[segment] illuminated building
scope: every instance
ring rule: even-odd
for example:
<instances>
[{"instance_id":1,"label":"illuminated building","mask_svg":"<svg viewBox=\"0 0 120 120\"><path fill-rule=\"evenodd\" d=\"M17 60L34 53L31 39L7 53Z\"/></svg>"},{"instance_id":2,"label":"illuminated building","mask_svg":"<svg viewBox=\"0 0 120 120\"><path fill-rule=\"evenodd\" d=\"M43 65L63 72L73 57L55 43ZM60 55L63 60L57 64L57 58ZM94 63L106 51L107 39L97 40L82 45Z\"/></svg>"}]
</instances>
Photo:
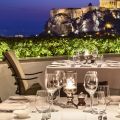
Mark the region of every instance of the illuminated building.
<instances>
[{"instance_id":1,"label":"illuminated building","mask_svg":"<svg viewBox=\"0 0 120 120\"><path fill-rule=\"evenodd\" d=\"M120 0L100 0L100 7L112 9L115 9L120 8Z\"/></svg>"}]
</instances>

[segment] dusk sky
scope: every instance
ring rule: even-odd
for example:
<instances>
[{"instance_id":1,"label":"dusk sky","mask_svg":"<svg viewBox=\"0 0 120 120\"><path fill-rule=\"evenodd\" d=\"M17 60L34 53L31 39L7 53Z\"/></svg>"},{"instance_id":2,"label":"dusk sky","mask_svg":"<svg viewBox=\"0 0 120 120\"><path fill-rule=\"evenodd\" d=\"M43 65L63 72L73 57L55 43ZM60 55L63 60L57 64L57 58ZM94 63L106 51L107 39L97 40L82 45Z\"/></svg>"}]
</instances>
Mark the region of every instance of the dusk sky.
<instances>
[{"instance_id":1,"label":"dusk sky","mask_svg":"<svg viewBox=\"0 0 120 120\"><path fill-rule=\"evenodd\" d=\"M0 0L0 35L12 36L13 35L18 34L22 34L27 36L31 35L38 34L44 29L44 25L46 21L47 21L49 17L49 13L52 8L78 8L87 6L90 2L94 5L99 5L99 0Z\"/></svg>"}]
</instances>

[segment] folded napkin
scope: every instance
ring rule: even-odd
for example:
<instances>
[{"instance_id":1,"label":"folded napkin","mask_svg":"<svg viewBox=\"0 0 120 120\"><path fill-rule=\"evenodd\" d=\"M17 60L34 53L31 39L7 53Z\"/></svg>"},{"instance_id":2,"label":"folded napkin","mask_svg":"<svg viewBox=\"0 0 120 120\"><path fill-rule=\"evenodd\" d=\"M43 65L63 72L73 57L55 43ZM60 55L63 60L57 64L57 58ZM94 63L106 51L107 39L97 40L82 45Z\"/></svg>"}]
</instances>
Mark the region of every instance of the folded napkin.
<instances>
[{"instance_id":1,"label":"folded napkin","mask_svg":"<svg viewBox=\"0 0 120 120\"><path fill-rule=\"evenodd\" d=\"M28 103L24 104L20 103L1 103L0 106L0 112L3 112L1 111L6 112L16 110L26 109L28 105Z\"/></svg>"},{"instance_id":2,"label":"folded napkin","mask_svg":"<svg viewBox=\"0 0 120 120\"><path fill-rule=\"evenodd\" d=\"M12 117L13 119L13 115L10 113L0 113L0 120L13 120Z\"/></svg>"},{"instance_id":3,"label":"folded napkin","mask_svg":"<svg viewBox=\"0 0 120 120\"><path fill-rule=\"evenodd\" d=\"M120 102L120 96L111 96L111 102Z\"/></svg>"},{"instance_id":4,"label":"folded napkin","mask_svg":"<svg viewBox=\"0 0 120 120\"><path fill-rule=\"evenodd\" d=\"M111 99L110 104L113 105L119 105L120 103L120 96L111 96Z\"/></svg>"},{"instance_id":5,"label":"folded napkin","mask_svg":"<svg viewBox=\"0 0 120 120\"><path fill-rule=\"evenodd\" d=\"M60 119L65 120L86 120L86 114L82 112L78 111L80 110L72 109L74 110L70 109L66 109L68 110L62 110L61 112L61 116L62 118Z\"/></svg>"}]
</instances>

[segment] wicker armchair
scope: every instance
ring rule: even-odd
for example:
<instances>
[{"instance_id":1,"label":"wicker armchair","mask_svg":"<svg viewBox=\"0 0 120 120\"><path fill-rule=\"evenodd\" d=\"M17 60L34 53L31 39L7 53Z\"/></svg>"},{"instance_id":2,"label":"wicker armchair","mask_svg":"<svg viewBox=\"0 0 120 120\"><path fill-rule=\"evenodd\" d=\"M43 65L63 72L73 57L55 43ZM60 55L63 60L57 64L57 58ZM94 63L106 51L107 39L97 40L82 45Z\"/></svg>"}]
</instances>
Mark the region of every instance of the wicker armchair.
<instances>
[{"instance_id":1,"label":"wicker armchair","mask_svg":"<svg viewBox=\"0 0 120 120\"><path fill-rule=\"evenodd\" d=\"M42 71L34 73L29 73L25 74L19 61L16 56L14 51L11 50L3 52L4 59L3 60L7 62L9 70L10 68L12 72L12 76L14 76L15 80L15 85L17 85L17 87L16 94L23 95L32 95L37 93L35 92L39 89L41 89L41 87L39 83L36 83L31 86L29 86L28 81L37 79L38 77L35 75L42 73Z\"/></svg>"}]
</instances>

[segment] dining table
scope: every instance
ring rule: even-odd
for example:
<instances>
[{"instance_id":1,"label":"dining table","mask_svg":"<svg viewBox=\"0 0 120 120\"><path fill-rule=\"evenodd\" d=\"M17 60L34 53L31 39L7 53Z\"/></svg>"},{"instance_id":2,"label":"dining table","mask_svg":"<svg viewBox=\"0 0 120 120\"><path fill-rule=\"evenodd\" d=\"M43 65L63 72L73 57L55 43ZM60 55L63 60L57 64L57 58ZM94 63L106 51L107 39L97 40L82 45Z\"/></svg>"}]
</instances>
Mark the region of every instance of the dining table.
<instances>
[{"instance_id":1,"label":"dining table","mask_svg":"<svg viewBox=\"0 0 120 120\"><path fill-rule=\"evenodd\" d=\"M97 71L98 80L101 81L108 81L109 86L111 91L111 95L112 94L120 95L120 61L107 60L102 62L103 63L99 62L88 64L84 64L81 60L78 64L78 62L76 62L69 60L60 60L58 61L53 61L50 65L46 66L46 71L49 72L53 72L57 70L63 70L64 72L69 71L73 71L77 72L77 83L83 83L84 81L84 77L88 70L89 71Z\"/></svg>"},{"instance_id":2,"label":"dining table","mask_svg":"<svg viewBox=\"0 0 120 120\"><path fill-rule=\"evenodd\" d=\"M31 95L27 96L20 96L16 95L18 96L11 96L6 100L1 103L0 104L0 120L41 120L42 113L37 112L35 105L35 96ZM86 108L86 106L81 109L71 108L67 108L63 107L59 104L55 104L54 107L56 110L57 108L57 112L51 112L51 118L48 119L51 120L99 120L98 118L98 114L92 114L84 111ZM120 120L120 107L119 102L116 102L116 103L108 105L106 109L106 114L102 117L105 118L100 120ZM24 118L17 118L15 114L16 109L17 110L22 110L29 111L28 114L28 116ZM66 99L68 98L62 97L56 102L61 103L62 100L62 104L66 104ZM76 101L74 102L77 102L77 99L75 99Z\"/></svg>"}]
</instances>

